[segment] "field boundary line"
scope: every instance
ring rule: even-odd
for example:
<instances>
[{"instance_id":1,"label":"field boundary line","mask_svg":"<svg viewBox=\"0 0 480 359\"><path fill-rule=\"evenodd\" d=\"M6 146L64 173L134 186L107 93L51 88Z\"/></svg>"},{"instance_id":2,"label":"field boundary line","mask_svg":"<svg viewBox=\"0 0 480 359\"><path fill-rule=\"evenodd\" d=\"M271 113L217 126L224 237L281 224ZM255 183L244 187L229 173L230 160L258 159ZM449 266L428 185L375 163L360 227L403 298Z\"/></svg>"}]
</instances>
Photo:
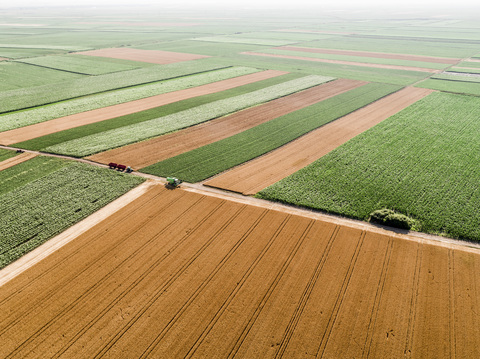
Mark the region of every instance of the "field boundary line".
<instances>
[{"instance_id":1,"label":"field boundary line","mask_svg":"<svg viewBox=\"0 0 480 359\"><path fill-rule=\"evenodd\" d=\"M57 250L72 241L91 228L101 222L145 193L156 184L152 181L146 181L110 203L101 209L77 223L58 235L52 238L40 246L20 258L11 264L0 270L0 287L19 275Z\"/></svg>"}]
</instances>

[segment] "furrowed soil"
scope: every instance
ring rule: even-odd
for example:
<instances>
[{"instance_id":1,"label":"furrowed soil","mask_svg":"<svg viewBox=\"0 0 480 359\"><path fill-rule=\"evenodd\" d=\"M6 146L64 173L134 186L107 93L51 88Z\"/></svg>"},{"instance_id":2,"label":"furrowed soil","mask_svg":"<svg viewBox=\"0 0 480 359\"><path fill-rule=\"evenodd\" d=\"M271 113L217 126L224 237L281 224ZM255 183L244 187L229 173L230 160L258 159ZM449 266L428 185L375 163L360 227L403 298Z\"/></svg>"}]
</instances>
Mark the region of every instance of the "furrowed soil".
<instances>
[{"instance_id":1,"label":"furrowed soil","mask_svg":"<svg viewBox=\"0 0 480 359\"><path fill-rule=\"evenodd\" d=\"M6 145L17 143L54 133L77 127L102 121L158 107L175 102L195 97L223 91L244 85L286 74L286 72L272 70L268 70L257 73L245 75L200 86L159 95L84 112L55 119L28 126L7 131L0 133L0 143Z\"/></svg>"},{"instance_id":2,"label":"furrowed soil","mask_svg":"<svg viewBox=\"0 0 480 359\"><path fill-rule=\"evenodd\" d=\"M157 50L145 50L129 48L105 48L107 49L102 49L80 52L77 54L85 55L103 57L127 60L159 64L166 64L199 59L208 58L209 56L193 54L172 52Z\"/></svg>"},{"instance_id":3,"label":"furrowed soil","mask_svg":"<svg viewBox=\"0 0 480 359\"><path fill-rule=\"evenodd\" d=\"M304 358L309 357L330 358L353 357L399 358L480 357L479 283L480 250L451 245L438 246L424 240L379 230L367 230L183 190L167 190L161 185L153 185L141 196L46 258L0 287L0 356L7 358L81 357L192 358Z\"/></svg>"},{"instance_id":4,"label":"furrowed soil","mask_svg":"<svg viewBox=\"0 0 480 359\"><path fill-rule=\"evenodd\" d=\"M8 159L1 162L0 163L0 171L1 171L10 167L12 167L20 163L24 162L37 156L37 154L28 153L24 153Z\"/></svg>"},{"instance_id":5,"label":"furrowed soil","mask_svg":"<svg viewBox=\"0 0 480 359\"><path fill-rule=\"evenodd\" d=\"M259 52L242 52L242 54L258 56L272 57L300 60L329 63L339 64L353 66L369 67L386 69L390 69L410 71L414 71L434 73L439 73L443 70L438 70L419 67L403 66L395 65L379 64L375 64L358 62L338 60L323 59L317 58L297 56L284 55L263 53Z\"/></svg>"},{"instance_id":6,"label":"furrowed soil","mask_svg":"<svg viewBox=\"0 0 480 359\"><path fill-rule=\"evenodd\" d=\"M208 144L229 137L275 118L311 105L365 84L365 82L352 80L340 79L263 104L217 119L167 135L101 153L88 157L89 160L107 164L111 162L122 163L128 163L133 169L139 169L163 160Z\"/></svg>"},{"instance_id":7,"label":"furrowed soil","mask_svg":"<svg viewBox=\"0 0 480 359\"><path fill-rule=\"evenodd\" d=\"M226 172L204 183L207 186L219 188L248 195L254 194L263 189L295 172L313 162L347 141L377 124L431 93L431 90L408 87L375 102L363 108L323 126L278 149Z\"/></svg>"},{"instance_id":8,"label":"furrowed soil","mask_svg":"<svg viewBox=\"0 0 480 359\"><path fill-rule=\"evenodd\" d=\"M374 52L355 51L347 50L335 50L331 49L311 48L300 47L290 46L282 46L275 49L294 51L297 51L313 53L317 53L339 55L356 56L378 58L389 59L393 59L413 61L419 61L435 63L450 64L454 64L458 63L462 59L436 57L401 54L382 53Z\"/></svg>"}]
</instances>

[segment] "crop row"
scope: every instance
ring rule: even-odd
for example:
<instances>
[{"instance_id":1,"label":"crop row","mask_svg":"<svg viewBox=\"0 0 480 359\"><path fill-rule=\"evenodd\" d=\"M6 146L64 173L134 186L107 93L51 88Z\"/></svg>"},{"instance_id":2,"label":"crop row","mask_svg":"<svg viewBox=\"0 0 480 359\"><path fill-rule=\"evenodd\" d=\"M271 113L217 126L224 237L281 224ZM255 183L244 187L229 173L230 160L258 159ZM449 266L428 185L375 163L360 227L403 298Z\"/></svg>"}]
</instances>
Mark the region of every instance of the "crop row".
<instances>
[{"instance_id":1,"label":"crop row","mask_svg":"<svg viewBox=\"0 0 480 359\"><path fill-rule=\"evenodd\" d=\"M11 183L8 189L1 187L0 200L2 204L0 212L0 269L60 232L94 212L140 183L142 179L114 171L91 166L85 164L56 159L36 158L0 172L0 181ZM38 174L36 179L29 178L30 173ZM52 189L55 189L55 195L52 195ZM21 186L17 181L24 182Z\"/></svg>"},{"instance_id":2,"label":"crop row","mask_svg":"<svg viewBox=\"0 0 480 359\"><path fill-rule=\"evenodd\" d=\"M480 234L478 204L480 200L480 139L477 134L480 130L479 116L480 98L444 93L433 93L338 148L309 166L260 192L260 197L315 208L342 215L366 220L373 211L383 208L390 208L420 220L423 232L442 233L453 237L480 240Z\"/></svg>"},{"instance_id":3,"label":"crop row","mask_svg":"<svg viewBox=\"0 0 480 359\"><path fill-rule=\"evenodd\" d=\"M399 89L399 86L374 83L370 83L303 109L280 117L228 138L179 155L142 169L142 172L163 176L173 175L190 182L197 182L277 148L323 125L360 108Z\"/></svg>"},{"instance_id":4,"label":"crop row","mask_svg":"<svg viewBox=\"0 0 480 359\"><path fill-rule=\"evenodd\" d=\"M332 80L330 77L312 75L289 81L228 99L216 101L166 116L157 118L132 125L122 127L51 146L44 149L48 152L58 153L81 157L116 147L139 141L187 127L222 116L268 101Z\"/></svg>"},{"instance_id":5,"label":"crop row","mask_svg":"<svg viewBox=\"0 0 480 359\"><path fill-rule=\"evenodd\" d=\"M58 83L2 92L0 94L0 113L23 109L48 104L82 96L158 81L209 71L230 66L221 66L200 60L154 66L116 73L94 76L90 76L68 81L58 82Z\"/></svg>"},{"instance_id":6,"label":"crop row","mask_svg":"<svg viewBox=\"0 0 480 359\"><path fill-rule=\"evenodd\" d=\"M140 66L139 63L125 61L107 58L86 56L82 55L58 55L54 56L45 56L21 60L22 63L26 63L49 68L88 75L98 75L136 69L145 66Z\"/></svg>"},{"instance_id":7,"label":"crop row","mask_svg":"<svg viewBox=\"0 0 480 359\"><path fill-rule=\"evenodd\" d=\"M78 98L32 109L5 114L0 117L0 131L4 131L29 125L65 116L118 104L119 103L136 100L165 93L184 89L252 73L260 71L256 69L243 67L231 67L218 70L209 71L194 75L176 78L164 81L158 82L106 92L90 96Z\"/></svg>"}]
</instances>

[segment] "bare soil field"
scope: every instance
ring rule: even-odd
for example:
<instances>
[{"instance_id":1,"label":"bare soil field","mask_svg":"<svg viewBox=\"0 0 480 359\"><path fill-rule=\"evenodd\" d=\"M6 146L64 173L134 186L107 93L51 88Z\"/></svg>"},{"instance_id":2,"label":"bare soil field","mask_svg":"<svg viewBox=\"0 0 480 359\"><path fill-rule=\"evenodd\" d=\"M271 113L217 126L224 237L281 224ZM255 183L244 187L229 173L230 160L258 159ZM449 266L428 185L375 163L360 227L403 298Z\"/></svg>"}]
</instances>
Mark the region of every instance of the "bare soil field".
<instances>
[{"instance_id":1,"label":"bare soil field","mask_svg":"<svg viewBox=\"0 0 480 359\"><path fill-rule=\"evenodd\" d=\"M24 162L37 156L36 154L30 153L24 153L8 159L1 162L0 163L0 171L1 171L10 167L12 167L20 163Z\"/></svg>"},{"instance_id":2,"label":"bare soil field","mask_svg":"<svg viewBox=\"0 0 480 359\"><path fill-rule=\"evenodd\" d=\"M103 57L127 60L152 63L157 64L166 64L199 59L208 57L210 56L174 52L155 50L145 50L129 48L109 48L105 49L102 49L79 52L77 54Z\"/></svg>"},{"instance_id":3,"label":"bare soil field","mask_svg":"<svg viewBox=\"0 0 480 359\"><path fill-rule=\"evenodd\" d=\"M375 102L363 108L323 126L296 140L278 149L224 173L204 183L205 185L250 195L255 193L284 178L313 162L342 144L431 93L432 90L408 87Z\"/></svg>"},{"instance_id":4,"label":"bare soil field","mask_svg":"<svg viewBox=\"0 0 480 359\"><path fill-rule=\"evenodd\" d=\"M150 109L190 98L222 91L259 81L286 74L286 72L271 70L245 75L200 86L159 95L84 112L55 119L24 127L7 131L0 133L0 143L4 145L8 145L47 135L53 133L125 115Z\"/></svg>"},{"instance_id":5,"label":"bare soil field","mask_svg":"<svg viewBox=\"0 0 480 359\"><path fill-rule=\"evenodd\" d=\"M338 50L318 48L310 48L289 46L276 47L281 50L297 51L313 53L318 53L339 55L356 56L378 58L391 59L395 59L413 61L419 61L435 63L452 64L458 63L462 59L447 58L435 57L401 54L382 53L374 52L353 51L345 50Z\"/></svg>"},{"instance_id":6,"label":"bare soil field","mask_svg":"<svg viewBox=\"0 0 480 359\"><path fill-rule=\"evenodd\" d=\"M479 293L480 283L480 251L438 246L425 242L372 232L181 190L170 191L157 184L141 196L45 259L0 287L0 356L7 358L82 357L131 358L223 358L235 356L241 358L344 358L348 357L409 358L480 357Z\"/></svg>"},{"instance_id":7,"label":"bare soil field","mask_svg":"<svg viewBox=\"0 0 480 359\"><path fill-rule=\"evenodd\" d=\"M388 69L425 72L434 73L439 73L443 70L438 70L419 67L401 66L396 65L376 64L366 63L347 61L324 59L314 58L310 57L294 56L285 55L271 54L256 52L242 52L242 54L250 55L282 58L298 60L312 61L317 62L332 63L346 65L368 67Z\"/></svg>"},{"instance_id":8,"label":"bare soil field","mask_svg":"<svg viewBox=\"0 0 480 359\"><path fill-rule=\"evenodd\" d=\"M9 60L6 58L0 57L0 61Z\"/></svg>"},{"instance_id":9,"label":"bare soil field","mask_svg":"<svg viewBox=\"0 0 480 359\"><path fill-rule=\"evenodd\" d=\"M107 164L111 162L120 163L127 163L134 169L142 168L160 161L236 134L285 114L295 111L365 84L361 81L341 79L274 100L262 105L257 106L217 119L167 135L97 154L86 158L93 161Z\"/></svg>"}]
</instances>

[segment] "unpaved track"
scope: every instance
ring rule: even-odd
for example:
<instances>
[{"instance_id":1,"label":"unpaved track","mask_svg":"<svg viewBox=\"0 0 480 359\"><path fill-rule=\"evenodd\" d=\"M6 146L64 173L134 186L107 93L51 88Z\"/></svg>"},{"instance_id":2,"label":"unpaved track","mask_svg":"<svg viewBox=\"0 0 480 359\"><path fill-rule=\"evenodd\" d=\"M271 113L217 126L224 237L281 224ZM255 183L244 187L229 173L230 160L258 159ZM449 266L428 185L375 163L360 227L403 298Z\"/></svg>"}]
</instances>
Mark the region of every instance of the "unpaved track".
<instances>
[{"instance_id":1,"label":"unpaved track","mask_svg":"<svg viewBox=\"0 0 480 359\"><path fill-rule=\"evenodd\" d=\"M78 357L193 358L233 357L246 358L340 358L344 357L409 358L480 357L480 305L478 289L480 282L480 251L437 246L403 236L378 233L181 190L169 191L157 185L45 259L0 287L0 356L12 358Z\"/></svg>"},{"instance_id":2,"label":"unpaved track","mask_svg":"<svg viewBox=\"0 0 480 359\"><path fill-rule=\"evenodd\" d=\"M352 80L341 79L274 100L262 105L257 106L217 119L167 135L97 154L86 158L93 161L107 164L111 162L128 164L135 169L139 169L163 160L239 133L253 127L278 117L311 105L365 84L365 82Z\"/></svg>"},{"instance_id":3,"label":"unpaved track","mask_svg":"<svg viewBox=\"0 0 480 359\"><path fill-rule=\"evenodd\" d=\"M270 70L260 72L220 81L192 88L181 90L115 105L71 115L40 123L3 132L0 133L0 143L4 145L8 145L17 143L54 133L77 127L102 121L150 109L190 98L214 93L230 89L263 80L286 74L286 72Z\"/></svg>"},{"instance_id":4,"label":"unpaved track","mask_svg":"<svg viewBox=\"0 0 480 359\"><path fill-rule=\"evenodd\" d=\"M458 63L462 59L451 58L447 58L424 56L413 55L403 54L383 53L375 52L355 51L347 50L339 50L319 48L311 48L291 46L282 46L275 49L283 50L304 52L340 55L355 56L376 58L391 59L405 60L412 61L418 61L434 63L450 64L454 64Z\"/></svg>"},{"instance_id":5,"label":"unpaved track","mask_svg":"<svg viewBox=\"0 0 480 359\"><path fill-rule=\"evenodd\" d=\"M272 57L299 60L311 61L318 62L331 63L344 65L366 67L378 68L399 70L412 71L426 72L431 73L439 73L443 71L441 70L431 69L427 68L406 66L366 63L349 61L335 60L315 58L309 57L296 56L273 54L264 53L256 52L242 52L242 54L258 56Z\"/></svg>"},{"instance_id":6,"label":"unpaved track","mask_svg":"<svg viewBox=\"0 0 480 359\"><path fill-rule=\"evenodd\" d=\"M25 153L12 157L8 159L1 162L0 163L0 171L16 165L20 163L24 162L37 156L36 154L28 153Z\"/></svg>"},{"instance_id":7,"label":"unpaved track","mask_svg":"<svg viewBox=\"0 0 480 359\"><path fill-rule=\"evenodd\" d=\"M172 52L157 50L145 50L129 48L109 48L105 49L102 49L80 52L76 54L111 58L127 60L145 62L157 64L166 64L199 59L211 57L210 56L193 54Z\"/></svg>"},{"instance_id":8,"label":"unpaved track","mask_svg":"<svg viewBox=\"0 0 480 359\"><path fill-rule=\"evenodd\" d=\"M325 125L278 149L224 173L206 182L205 185L250 195L255 193L284 178L313 162L342 144L431 93L432 90L409 87L401 90L337 120Z\"/></svg>"}]
</instances>

